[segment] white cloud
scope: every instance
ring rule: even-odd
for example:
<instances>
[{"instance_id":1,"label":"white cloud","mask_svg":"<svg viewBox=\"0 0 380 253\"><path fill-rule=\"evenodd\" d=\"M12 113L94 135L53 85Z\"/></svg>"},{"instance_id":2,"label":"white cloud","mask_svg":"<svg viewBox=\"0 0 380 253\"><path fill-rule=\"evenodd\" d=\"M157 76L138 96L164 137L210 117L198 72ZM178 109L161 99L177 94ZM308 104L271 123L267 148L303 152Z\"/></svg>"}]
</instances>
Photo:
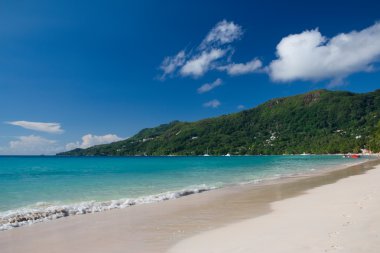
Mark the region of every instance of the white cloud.
<instances>
[{"instance_id":1,"label":"white cloud","mask_svg":"<svg viewBox=\"0 0 380 253\"><path fill-rule=\"evenodd\" d=\"M100 136L89 134L82 136L82 142L77 141L77 142L68 143L66 146L66 150L71 150L77 148L86 148L97 145L104 144L113 143L111 142L119 141L123 139L114 134L109 134L101 136Z\"/></svg>"},{"instance_id":2,"label":"white cloud","mask_svg":"<svg viewBox=\"0 0 380 253\"><path fill-rule=\"evenodd\" d=\"M226 52L225 50L217 49L213 49L207 52L202 52L201 54L194 57L191 60L187 61L185 65L181 68L180 72L182 76L191 76L195 78L202 76L210 69L212 63L216 60L224 56Z\"/></svg>"},{"instance_id":3,"label":"white cloud","mask_svg":"<svg viewBox=\"0 0 380 253\"><path fill-rule=\"evenodd\" d=\"M184 50L180 51L177 55L168 57L165 58L159 67L162 72L160 79L163 80L168 76L174 76L177 72L182 76L189 76L195 78L201 77L207 72L215 69L222 64L229 62L234 48L229 44L241 38L243 34L242 27L232 22L224 20L219 22L214 26L203 40L200 45L186 54Z\"/></svg>"},{"instance_id":4,"label":"white cloud","mask_svg":"<svg viewBox=\"0 0 380 253\"><path fill-rule=\"evenodd\" d=\"M239 105L236 107L240 110L242 110L246 108L244 105Z\"/></svg>"},{"instance_id":5,"label":"white cloud","mask_svg":"<svg viewBox=\"0 0 380 253\"><path fill-rule=\"evenodd\" d=\"M222 85L222 80L219 78L217 79L213 82L211 83L207 83L198 88L197 90L199 94L205 93L221 85Z\"/></svg>"},{"instance_id":6,"label":"white cloud","mask_svg":"<svg viewBox=\"0 0 380 253\"><path fill-rule=\"evenodd\" d=\"M218 108L221 104L220 101L216 100L218 99L213 99L215 100L212 100L203 104L204 107Z\"/></svg>"},{"instance_id":7,"label":"white cloud","mask_svg":"<svg viewBox=\"0 0 380 253\"><path fill-rule=\"evenodd\" d=\"M44 138L40 136L30 135L28 136L21 136L17 137L17 140L10 141L8 147L4 147L0 149L0 153L7 155L40 155L42 154L47 155L54 154L58 152L62 151L62 148L58 146L56 141Z\"/></svg>"},{"instance_id":8,"label":"white cloud","mask_svg":"<svg viewBox=\"0 0 380 253\"><path fill-rule=\"evenodd\" d=\"M251 73L258 71L262 66L262 62L260 60L256 59L253 60L246 63L241 63L235 64L235 63L224 66L218 68L219 70L223 70L227 71L228 74L232 76L235 75L239 75Z\"/></svg>"},{"instance_id":9,"label":"white cloud","mask_svg":"<svg viewBox=\"0 0 380 253\"><path fill-rule=\"evenodd\" d=\"M269 74L274 81L281 81L283 82L295 80L320 80L327 79L338 80L348 76L352 73L371 70L373 64L380 60L380 23L377 23L361 31L353 31L349 33L342 33L337 35L330 39L323 36L317 29L303 32L299 34L290 35L282 39L277 46L277 54L278 58L270 63L269 68Z\"/></svg>"},{"instance_id":10,"label":"white cloud","mask_svg":"<svg viewBox=\"0 0 380 253\"><path fill-rule=\"evenodd\" d=\"M173 73L180 67L185 63L186 55L184 49L174 56L168 57L167 57L164 59L160 66L160 68L163 72L162 77L161 75L160 79L165 79L167 75L171 75Z\"/></svg>"},{"instance_id":11,"label":"white cloud","mask_svg":"<svg viewBox=\"0 0 380 253\"><path fill-rule=\"evenodd\" d=\"M49 123L39 122L21 121L14 121L10 122L6 122L11 125L23 127L23 128L32 130L50 133L63 133L64 131L61 127L60 123Z\"/></svg>"},{"instance_id":12,"label":"white cloud","mask_svg":"<svg viewBox=\"0 0 380 253\"><path fill-rule=\"evenodd\" d=\"M241 27L233 22L229 22L225 20L224 20L217 23L208 34L202 42L200 46L198 46L202 49L204 49L213 46L219 46L230 43L238 39L243 35L243 31Z\"/></svg>"}]
</instances>

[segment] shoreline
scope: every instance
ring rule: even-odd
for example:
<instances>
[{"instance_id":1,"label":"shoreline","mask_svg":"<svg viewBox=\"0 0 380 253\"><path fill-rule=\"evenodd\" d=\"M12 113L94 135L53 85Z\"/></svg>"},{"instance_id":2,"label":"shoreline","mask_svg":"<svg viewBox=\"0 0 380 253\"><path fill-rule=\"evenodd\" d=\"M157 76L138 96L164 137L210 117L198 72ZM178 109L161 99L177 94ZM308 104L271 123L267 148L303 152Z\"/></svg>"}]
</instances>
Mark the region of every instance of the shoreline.
<instances>
[{"instance_id":1,"label":"shoreline","mask_svg":"<svg viewBox=\"0 0 380 253\"><path fill-rule=\"evenodd\" d=\"M380 164L378 159L373 168L366 169L363 173L342 178L334 183L314 187L299 195L272 202L270 212L264 215L236 222L214 229L195 234L180 241L170 247L167 253L188 253L192 252L205 253L217 253L237 252L241 253L260 252L276 253L335 252L355 253L359 252L376 253L380 251L380 201L380 187L378 183L380 179Z\"/></svg>"},{"instance_id":2,"label":"shoreline","mask_svg":"<svg viewBox=\"0 0 380 253\"><path fill-rule=\"evenodd\" d=\"M200 194L195 194L173 200L149 204L134 206L130 208L113 210L109 212L103 212L86 215L74 216L6 231L0 232L0 246L3 252L21 252L27 250L33 252L52 252L51 247L54 247L54 252L71 252L81 250L88 252L163 252L174 244L190 236L254 217L262 216L271 212L271 203L299 195L303 195L305 191L321 185L330 184L352 175L362 174L366 170L371 169L373 165L378 164L380 160L371 160L361 164L332 170L325 169L319 173L283 179L271 184L248 184L223 188ZM16 243L22 241L22 245Z\"/></svg>"},{"instance_id":3,"label":"shoreline","mask_svg":"<svg viewBox=\"0 0 380 253\"><path fill-rule=\"evenodd\" d=\"M274 175L273 177L264 178L250 181L245 181L228 184L227 183L219 186L202 184L189 186L178 190L165 192L133 198L129 198L113 199L101 201L91 200L65 204L50 204L46 202L40 202L36 204L6 211L0 212L0 232L12 229L16 229L20 227L33 225L37 223L46 222L71 216L90 214L109 211L117 209L123 209L138 205L156 203L180 198L199 193L233 187L238 187L242 185L256 185L275 184L281 181L287 180L291 178L299 178L313 175L335 170L344 167L356 165L375 158L371 156L366 156L364 161L359 159L357 162L344 163L324 168L312 169L301 172Z\"/></svg>"}]
</instances>

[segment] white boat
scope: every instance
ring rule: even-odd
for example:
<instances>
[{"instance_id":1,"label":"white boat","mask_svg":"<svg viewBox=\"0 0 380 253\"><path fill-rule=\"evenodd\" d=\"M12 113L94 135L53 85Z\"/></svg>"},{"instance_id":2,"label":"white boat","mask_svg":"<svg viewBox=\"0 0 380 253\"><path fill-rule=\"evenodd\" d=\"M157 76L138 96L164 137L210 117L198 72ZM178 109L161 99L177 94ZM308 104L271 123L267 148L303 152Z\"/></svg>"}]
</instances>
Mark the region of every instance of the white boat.
<instances>
[{"instance_id":1,"label":"white boat","mask_svg":"<svg viewBox=\"0 0 380 253\"><path fill-rule=\"evenodd\" d=\"M228 153L224 156L229 157L231 156L230 153Z\"/></svg>"}]
</instances>

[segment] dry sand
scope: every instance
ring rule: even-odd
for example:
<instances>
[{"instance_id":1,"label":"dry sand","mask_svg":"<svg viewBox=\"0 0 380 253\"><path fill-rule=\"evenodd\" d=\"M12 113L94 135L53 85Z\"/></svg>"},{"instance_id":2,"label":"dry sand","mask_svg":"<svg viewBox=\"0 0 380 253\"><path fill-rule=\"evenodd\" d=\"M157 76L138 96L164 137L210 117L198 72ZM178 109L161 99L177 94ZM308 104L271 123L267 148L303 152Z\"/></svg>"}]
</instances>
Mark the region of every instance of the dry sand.
<instances>
[{"instance_id":1,"label":"dry sand","mask_svg":"<svg viewBox=\"0 0 380 253\"><path fill-rule=\"evenodd\" d=\"M137 253L166 252L169 248L171 252L255 252L255 248L263 252L325 252L340 250L344 252L379 252L379 218L380 192L376 182L380 182L380 169L365 171L372 168L379 161L371 161L360 165L338 170L328 171L315 175L287 179L263 185L250 185L231 187L189 196L165 202L143 205L100 213L69 217L47 222L0 232L0 253L36 252L41 253L57 253L76 252L106 253L130 252Z\"/></svg>"},{"instance_id":2,"label":"dry sand","mask_svg":"<svg viewBox=\"0 0 380 253\"><path fill-rule=\"evenodd\" d=\"M326 185L307 191L307 194L273 203L270 207L274 210L266 215L257 218L244 221L203 233L182 241L169 250L170 253L176 253L195 252L200 253L205 252L209 253L238 252L294 253L317 252L380 253L380 165L376 168L362 175L343 179L333 184Z\"/></svg>"}]
</instances>

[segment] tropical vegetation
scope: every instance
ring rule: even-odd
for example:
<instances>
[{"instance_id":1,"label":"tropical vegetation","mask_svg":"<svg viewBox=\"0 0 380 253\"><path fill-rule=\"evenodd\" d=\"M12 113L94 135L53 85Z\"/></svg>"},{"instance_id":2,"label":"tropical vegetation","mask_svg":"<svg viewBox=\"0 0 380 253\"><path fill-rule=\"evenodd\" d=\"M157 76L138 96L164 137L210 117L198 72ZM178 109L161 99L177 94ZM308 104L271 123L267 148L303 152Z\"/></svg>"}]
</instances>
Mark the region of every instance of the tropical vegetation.
<instances>
[{"instance_id":1,"label":"tropical vegetation","mask_svg":"<svg viewBox=\"0 0 380 253\"><path fill-rule=\"evenodd\" d=\"M85 149L75 149L58 155L83 156L122 156L145 155L202 155L208 152L211 155L224 155L228 153L232 155L287 154L312 153L320 154L358 152L362 149L369 149L376 152L380 152L380 90L363 94L341 91L317 90L308 93L289 97L272 99L254 108L236 113L202 120L195 122L185 122L175 121L152 128L144 129L131 138L109 144L95 146Z\"/></svg>"}]
</instances>

